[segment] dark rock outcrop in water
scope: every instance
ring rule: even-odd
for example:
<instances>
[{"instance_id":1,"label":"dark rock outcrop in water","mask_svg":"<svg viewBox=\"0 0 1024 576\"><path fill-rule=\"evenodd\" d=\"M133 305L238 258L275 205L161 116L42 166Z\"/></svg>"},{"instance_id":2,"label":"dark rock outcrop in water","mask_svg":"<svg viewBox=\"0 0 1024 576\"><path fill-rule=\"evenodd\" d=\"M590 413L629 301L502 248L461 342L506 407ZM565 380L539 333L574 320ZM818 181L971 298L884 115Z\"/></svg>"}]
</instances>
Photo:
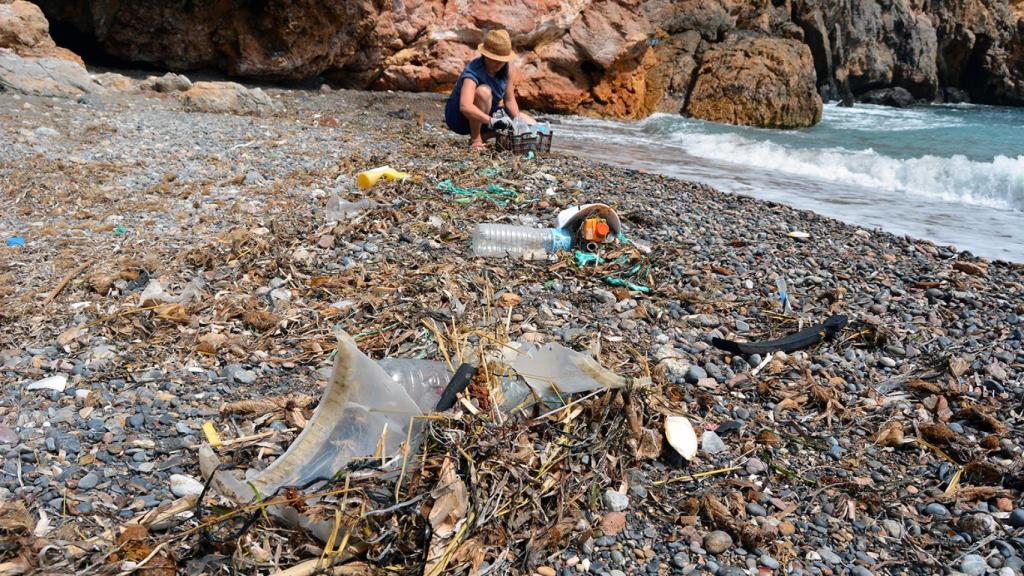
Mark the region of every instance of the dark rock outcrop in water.
<instances>
[{"instance_id":1,"label":"dark rock outcrop in water","mask_svg":"<svg viewBox=\"0 0 1024 576\"><path fill-rule=\"evenodd\" d=\"M454 3L437 0L411 0L400 3L297 0L210 0L202 3L189 0L39 0L61 41L125 61L182 70L211 67L249 78L290 79L322 75L340 85L357 88L443 91L453 83L465 61L471 58L484 28L509 28L521 57L521 99L529 106L548 110L638 118L653 112L721 109L721 93L697 88L720 84L729 90L748 90L742 78L759 78L778 102L765 103L756 98L732 98L731 121L768 125L808 125L821 103L805 91L812 70L816 87L825 98L850 99L878 89L903 88L916 99L936 99L947 87L962 90L975 102L1024 106L1024 8L1018 0L952 0L925 4L916 0L776 0L753 2L749 0L530 0L497 4L476 0ZM728 56L735 48L736 37L764 39L745 42L780 48L798 42L808 47L751 53L748 60ZM722 64L742 62L736 70L724 70ZM797 79L781 77L798 69Z\"/></svg>"},{"instance_id":2,"label":"dark rock outcrop in water","mask_svg":"<svg viewBox=\"0 0 1024 576\"><path fill-rule=\"evenodd\" d=\"M907 108L913 106L915 102L913 95L908 91L900 86L893 88L881 88L870 91L860 96L860 102L903 108Z\"/></svg>"}]
</instances>

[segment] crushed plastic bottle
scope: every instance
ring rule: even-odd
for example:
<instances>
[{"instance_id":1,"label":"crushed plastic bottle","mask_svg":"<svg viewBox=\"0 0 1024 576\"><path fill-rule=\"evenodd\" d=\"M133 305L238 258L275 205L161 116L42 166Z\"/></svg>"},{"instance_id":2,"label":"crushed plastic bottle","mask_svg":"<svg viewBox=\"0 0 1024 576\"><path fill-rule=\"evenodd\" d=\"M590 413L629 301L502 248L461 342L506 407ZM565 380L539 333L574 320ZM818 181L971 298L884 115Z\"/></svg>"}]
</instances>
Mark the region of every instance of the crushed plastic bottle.
<instances>
[{"instance_id":1,"label":"crushed plastic bottle","mask_svg":"<svg viewBox=\"0 0 1024 576\"><path fill-rule=\"evenodd\" d=\"M785 313L788 314L792 313L792 308L789 296L787 282L784 276L779 275L776 280L776 286L781 305Z\"/></svg>"},{"instance_id":2,"label":"crushed plastic bottle","mask_svg":"<svg viewBox=\"0 0 1024 576\"><path fill-rule=\"evenodd\" d=\"M374 205L367 199L362 199L355 202L342 201L339 196L335 194L328 201L325 210L325 218L327 222L340 222L349 218L361 211L371 208Z\"/></svg>"},{"instance_id":3,"label":"crushed plastic bottle","mask_svg":"<svg viewBox=\"0 0 1024 576\"><path fill-rule=\"evenodd\" d=\"M432 412L453 375L447 363L439 361L395 358L384 358L377 363L391 376L392 380L410 396L424 413Z\"/></svg>"},{"instance_id":4,"label":"crushed plastic bottle","mask_svg":"<svg viewBox=\"0 0 1024 576\"><path fill-rule=\"evenodd\" d=\"M513 130L515 135L528 134L532 132L531 125L520 115L513 119Z\"/></svg>"},{"instance_id":5,"label":"crushed plastic bottle","mask_svg":"<svg viewBox=\"0 0 1024 576\"><path fill-rule=\"evenodd\" d=\"M475 256L488 257L501 257L508 255L515 257L533 257L571 249L572 237L567 231L558 228L535 228L498 224L478 224L471 239Z\"/></svg>"}]
</instances>

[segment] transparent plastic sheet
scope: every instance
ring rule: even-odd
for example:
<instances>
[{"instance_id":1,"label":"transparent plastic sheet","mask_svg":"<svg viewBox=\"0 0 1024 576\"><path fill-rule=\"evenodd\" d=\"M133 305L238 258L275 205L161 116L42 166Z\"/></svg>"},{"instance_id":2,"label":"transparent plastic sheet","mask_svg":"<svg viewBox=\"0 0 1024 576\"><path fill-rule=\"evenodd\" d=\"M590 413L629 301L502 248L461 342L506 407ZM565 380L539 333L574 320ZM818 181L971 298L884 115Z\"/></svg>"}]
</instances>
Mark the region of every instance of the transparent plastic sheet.
<instances>
[{"instance_id":1,"label":"transparent plastic sheet","mask_svg":"<svg viewBox=\"0 0 1024 576\"><path fill-rule=\"evenodd\" d=\"M204 479L214 475L213 484L218 491L240 505L267 498L286 486L304 486L320 478L332 478L355 458L371 456L383 447L382 461L396 468L403 455L403 446L408 435L412 441L405 449L411 455L419 443L419 432L415 427L410 436L408 426L421 426L413 417L432 411L453 374L446 363L411 359L386 359L376 362L361 352L349 335L340 333L332 377L309 423L287 450L262 472L248 471L244 482L231 472L218 469L220 461L212 447L205 445L199 449L200 466ZM502 377L497 401L501 411L510 413L533 403L535 397L554 404L561 403L560 395L627 386L631 381L604 368L590 356L552 343L539 347L527 343L507 358L511 370ZM331 535L334 522L311 518L286 505L271 505L266 508L268 512L324 541ZM516 374L526 379L524 385Z\"/></svg>"},{"instance_id":2,"label":"transparent plastic sheet","mask_svg":"<svg viewBox=\"0 0 1024 576\"><path fill-rule=\"evenodd\" d=\"M330 478L346 467L354 458L374 455L381 445L383 461L400 459L412 417L423 414L420 406L402 386L402 382L417 371L430 375L427 384L413 389L425 406L435 403L441 394L436 390L442 374L440 363L410 360L394 361L390 364L396 371L394 376L360 351L350 336L341 334L331 380L309 422L287 451L261 472L248 471L245 483L227 471L218 471L214 483L218 490L238 503L251 502L258 495L263 498L286 486L302 486L318 478ZM298 526L309 529L319 538L322 527L287 506L274 506L271 512ZM221 463L210 446L200 448L200 465L204 478L209 478Z\"/></svg>"},{"instance_id":3,"label":"transparent plastic sheet","mask_svg":"<svg viewBox=\"0 0 1024 576\"><path fill-rule=\"evenodd\" d=\"M588 392L599 388L608 389L625 387L630 381L604 367L590 355L575 351L556 343L549 343L540 347L530 344L524 345L515 355L509 364L530 386L539 397L546 399L552 396Z\"/></svg>"}]
</instances>

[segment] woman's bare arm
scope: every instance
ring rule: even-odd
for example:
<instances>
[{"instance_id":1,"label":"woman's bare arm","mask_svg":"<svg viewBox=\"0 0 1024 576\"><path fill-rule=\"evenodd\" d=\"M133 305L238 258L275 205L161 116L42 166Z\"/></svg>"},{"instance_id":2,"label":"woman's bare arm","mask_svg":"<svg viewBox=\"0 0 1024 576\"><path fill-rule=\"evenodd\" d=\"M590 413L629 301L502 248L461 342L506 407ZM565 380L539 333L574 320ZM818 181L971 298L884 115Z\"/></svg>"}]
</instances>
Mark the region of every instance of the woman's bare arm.
<instances>
[{"instance_id":1,"label":"woman's bare arm","mask_svg":"<svg viewBox=\"0 0 1024 576\"><path fill-rule=\"evenodd\" d=\"M468 119L472 119L486 125L491 122L491 117L486 113L478 108L475 103L477 83L473 80L467 77L463 81L459 97L459 108L462 114Z\"/></svg>"}]
</instances>

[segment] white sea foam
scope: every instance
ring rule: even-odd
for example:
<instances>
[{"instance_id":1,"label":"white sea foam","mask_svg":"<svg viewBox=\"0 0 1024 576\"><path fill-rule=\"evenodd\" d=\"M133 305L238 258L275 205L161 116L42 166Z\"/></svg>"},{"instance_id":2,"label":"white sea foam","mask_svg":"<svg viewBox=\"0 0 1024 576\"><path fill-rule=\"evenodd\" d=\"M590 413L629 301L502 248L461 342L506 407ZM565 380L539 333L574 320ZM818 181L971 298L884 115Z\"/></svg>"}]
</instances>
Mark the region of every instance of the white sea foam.
<instances>
[{"instance_id":1,"label":"white sea foam","mask_svg":"<svg viewBox=\"0 0 1024 576\"><path fill-rule=\"evenodd\" d=\"M960 154L947 158L927 155L908 159L898 159L879 154L872 150L852 151L839 148L821 150L790 148L775 143L753 141L734 134L694 134L677 135L674 143L693 156L834 182L909 194L955 202L1007 209L1024 210L1024 156L1008 157L999 155L990 162L973 161Z\"/></svg>"},{"instance_id":2,"label":"white sea foam","mask_svg":"<svg viewBox=\"0 0 1024 576\"><path fill-rule=\"evenodd\" d=\"M663 114L657 114L637 123L625 123L576 118L572 119L572 126L583 131L578 136L609 143L639 144L652 148L671 147L689 156L746 168L843 185L963 204L1024 211L1024 155L995 157L990 161L976 160L957 154L946 157L926 154L909 158L895 158L869 148L853 150L837 146L826 148L797 146L799 135L792 136L793 141L776 141L781 134L774 130L773 139L766 139L764 130L716 125ZM956 120L931 118L922 112L902 110L863 106L853 109L829 110L830 129L842 130L897 125L908 131L914 127L953 126Z\"/></svg>"}]
</instances>

